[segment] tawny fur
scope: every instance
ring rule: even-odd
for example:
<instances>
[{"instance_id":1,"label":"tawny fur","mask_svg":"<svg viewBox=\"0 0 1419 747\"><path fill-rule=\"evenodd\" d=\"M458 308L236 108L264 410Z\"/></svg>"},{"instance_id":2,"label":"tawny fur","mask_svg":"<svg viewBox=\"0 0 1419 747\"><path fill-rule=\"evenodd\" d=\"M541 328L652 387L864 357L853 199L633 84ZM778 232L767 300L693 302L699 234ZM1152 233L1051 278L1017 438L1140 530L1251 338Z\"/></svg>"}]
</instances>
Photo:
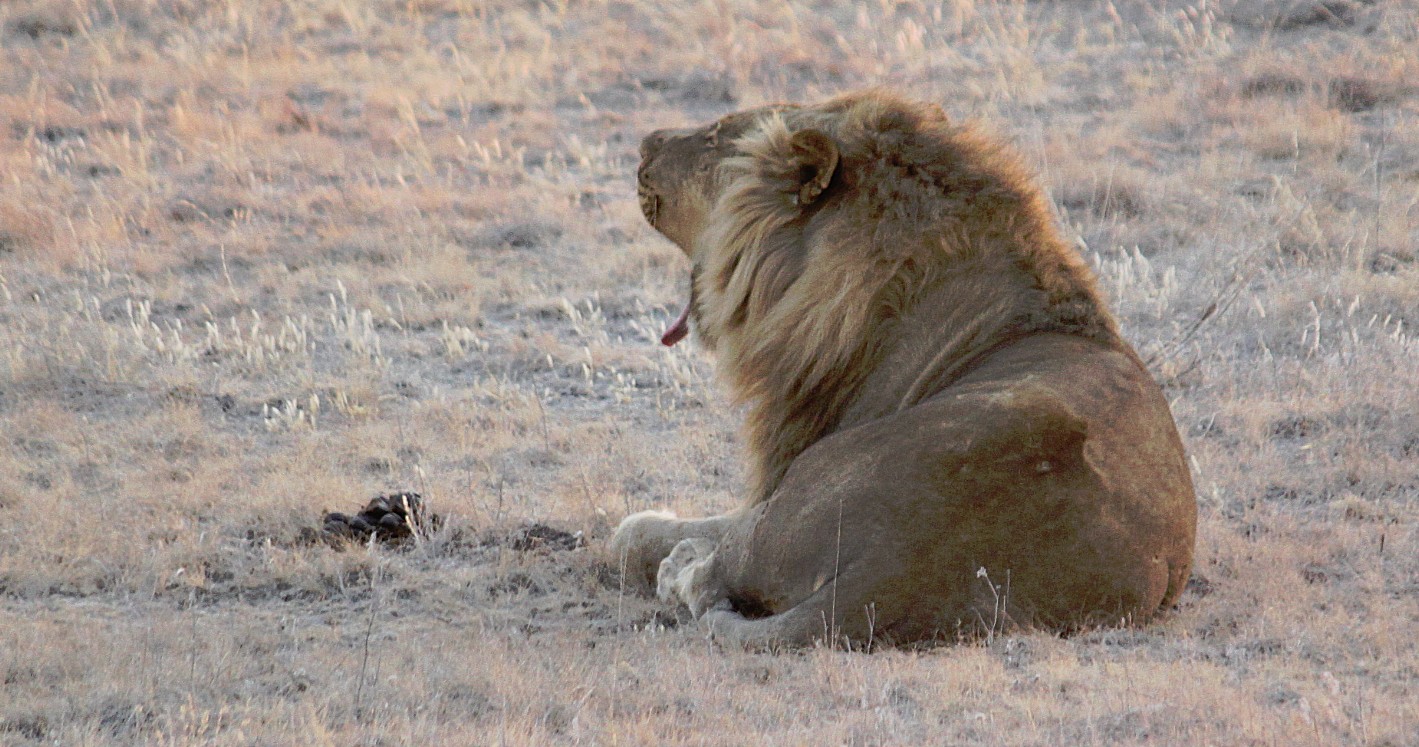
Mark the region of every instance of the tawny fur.
<instances>
[{"instance_id":1,"label":"tawny fur","mask_svg":"<svg viewBox=\"0 0 1419 747\"><path fill-rule=\"evenodd\" d=\"M1103 621L1144 620L1177 601L1191 564L1197 510L1182 447L1165 400L1108 313L1089 268L1054 226L1047 204L1014 153L968 126L951 123L940 109L871 90L808 107L775 106L734 114L702 129L654 133L646 139L639 176L643 211L654 226L686 252L692 264L691 319L739 402L747 405L746 438L752 469L744 508L723 516L688 521L648 511L625 519L612 543L632 584L678 597L718 636L752 646L799 645L823 637L906 642L978 631L1002 619L1063 630ZM1010 583L1003 599L990 574Z\"/></svg>"}]
</instances>

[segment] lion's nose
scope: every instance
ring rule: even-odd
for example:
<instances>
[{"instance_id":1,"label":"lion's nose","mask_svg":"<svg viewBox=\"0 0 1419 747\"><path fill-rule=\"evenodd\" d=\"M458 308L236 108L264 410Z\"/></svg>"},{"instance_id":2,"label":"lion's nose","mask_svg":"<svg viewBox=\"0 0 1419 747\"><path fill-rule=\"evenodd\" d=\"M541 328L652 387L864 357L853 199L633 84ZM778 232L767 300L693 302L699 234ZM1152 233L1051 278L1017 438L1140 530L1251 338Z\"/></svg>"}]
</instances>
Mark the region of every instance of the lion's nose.
<instances>
[{"instance_id":1,"label":"lion's nose","mask_svg":"<svg viewBox=\"0 0 1419 747\"><path fill-rule=\"evenodd\" d=\"M670 130L663 129L652 132L643 139L640 148L640 153L643 160L649 158L661 148L670 137L673 132Z\"/></svg>"}]
</instances>

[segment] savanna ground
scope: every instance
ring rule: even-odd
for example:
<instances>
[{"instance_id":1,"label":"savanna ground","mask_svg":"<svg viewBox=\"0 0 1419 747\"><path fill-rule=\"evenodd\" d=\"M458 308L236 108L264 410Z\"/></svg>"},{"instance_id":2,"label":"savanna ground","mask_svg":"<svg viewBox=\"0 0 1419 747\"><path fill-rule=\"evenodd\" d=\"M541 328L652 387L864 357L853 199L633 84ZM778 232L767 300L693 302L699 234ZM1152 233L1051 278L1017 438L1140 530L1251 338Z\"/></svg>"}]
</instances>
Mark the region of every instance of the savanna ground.
<instances>
[{"instance_id":1,"label":"savanna ground","mask_svg":"<svg viewBox=\"0 0 1419 747\"><path fill-rule=\"evenodd\" d=\"M1419 744L1419 341L1419 4L1411 2L848 2L427 0L6 0L0 18L0 744L87 744ZM809 99L884 82L1004 133L1033 164L1169 396L1191 455L1202 510L1195 577L1178 611L1150 627L1060 637L1024 631L927 651L752 654L718 650L669 608L622 592L603 545L625 513L659 505L692 515L733 507L741 478L735 422L703 355L654 343L686 293L686 262L639 218L632 179L640 135L769 101ZM324 510L349 510L394 489L422 492L446 524L407 550L308 541ZM524 541L537 523L580 535L584 543Z\"/></svg>"}]
</instances>

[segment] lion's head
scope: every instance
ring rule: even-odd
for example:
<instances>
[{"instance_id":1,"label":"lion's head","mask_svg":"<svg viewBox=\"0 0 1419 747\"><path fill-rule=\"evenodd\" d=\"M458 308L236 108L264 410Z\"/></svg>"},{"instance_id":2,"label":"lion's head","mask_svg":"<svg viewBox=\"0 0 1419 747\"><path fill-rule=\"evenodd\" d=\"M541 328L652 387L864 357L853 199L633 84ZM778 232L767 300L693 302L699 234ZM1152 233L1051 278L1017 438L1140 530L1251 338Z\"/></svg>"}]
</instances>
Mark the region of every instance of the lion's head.
<instances>
[{"instance_id":1,"label":"lion's head","mask_svg":"<svg viewBox=\"0 0 1419 747\"><path fill-rule=\"evenodd\" d=\"M873 90L810 106L769 106L732 114L701 128L656 131L644 139L638 179L641 206L649 223L683 250L692 264L688 306L661 339L667 346L679 342L693 325L700 341L713 350L738 399L751 405L746 429L757 464L751 490L757 500L769 494L793 458L816 439L837 427L860 393L859 387L893 349L893 326L956 267L969 265L994 277L986 310L1002 327L1017 326L1023 332L1053 329L1110 337L1115 332L1082 259L1056 235L1045 201L1011 152L967 126L952 123L939 107L913 102Z\"/></svg>"},{"instance_id":2,"label":"lion's head","mask_svg":"<svg viewBox=\"0 0 1419 747\"><path fill-rule=\"evenodd\" d=\"M646 137L641 144L642 161L638 173L638 194L642 211L650 224L679 247L694 261L696 244L705 230L709 216L719 202L730 174L723 166L729 161L742 156L739 140L760 126L764 117L788 111L793 107L771 106L732 114L703 127L657 130ZM662 337L662 343L672 346L688 335L690 318L694 317L704 342L712 347L714 337L705 330L695 304L695 289L692 281L691 297L684 310Z\"/></svg>"}]
</instances>

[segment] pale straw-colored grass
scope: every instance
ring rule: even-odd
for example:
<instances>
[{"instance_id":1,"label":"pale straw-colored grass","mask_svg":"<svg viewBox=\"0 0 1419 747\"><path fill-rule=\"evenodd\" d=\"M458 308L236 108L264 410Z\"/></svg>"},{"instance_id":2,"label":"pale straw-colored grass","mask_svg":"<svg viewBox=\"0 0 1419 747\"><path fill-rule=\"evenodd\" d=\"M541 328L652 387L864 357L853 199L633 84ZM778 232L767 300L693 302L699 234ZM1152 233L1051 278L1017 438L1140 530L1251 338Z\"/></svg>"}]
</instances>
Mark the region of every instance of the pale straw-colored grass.
<instances>
[{"instance_id":1,"label":"pale straw-colored grass","mask_svg":"<svg viewBox=\"0 0 1419 747\"><path fill-rule=\"evenodd\" d=\"M1202 2L690 2L17 0L0 4L0 587L0 744L1418 744L1419 442L1419 164L1418 10L1412 3ZM1126 333L1155 364L1190 450L1202 510L1195 581L1178 612L1143 630L1101 630L1066 639L1020 631L935 650L754 655L714 648L673 609L625 593L602 548L621 515L655 506L695 515L734 507L742 475L735 422L704 354L654 343L683 300L688 274L679 253L642 223L633 193L637 141L645 132L776 99L810 99L869 84L893 85L1003 133L1030 159L1117 307ZM308 542L323 510L355 511L372 495L416 489L446 521L409 551ZM584 537L580 549L521 550L517 528L537 521Z\"/></svg>"}]
</instances>

